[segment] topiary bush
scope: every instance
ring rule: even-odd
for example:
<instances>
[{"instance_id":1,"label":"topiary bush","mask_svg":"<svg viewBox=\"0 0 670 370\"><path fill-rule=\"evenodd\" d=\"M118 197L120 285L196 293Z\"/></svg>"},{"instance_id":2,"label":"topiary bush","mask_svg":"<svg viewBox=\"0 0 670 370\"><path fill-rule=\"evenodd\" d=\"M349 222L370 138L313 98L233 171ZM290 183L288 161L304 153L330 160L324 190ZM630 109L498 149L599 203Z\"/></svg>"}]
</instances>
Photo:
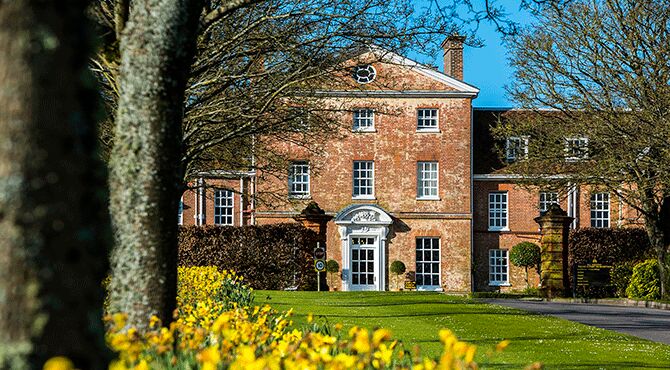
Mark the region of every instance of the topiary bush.
<instances>
[{"instance_id":1,"label":"topiary bush","mask_svg":"<svg viewBox=\"0 0 670 370\"><path fill-rule=\"evenodd\" d=\"M327 272L331 273L335 273L339 272L339 263L336 261L332 259L330 260L328 260L326 264L326 268Z\"/></svg>"},{"instance_id":2,"label":"topiary bush","mask_svg":"<svg viewBox=\"0 0 670 370\"><path fill-rule=\"evenodd\" d=\"M390 272L396 275L400 275L406 272L406 268L405 264L401 261L395 260L397 261L393 261L390 267Z\"/></svg>"},{"instance_id":3,"label":"topiary bush","mask_svg":"<svg viewBox=\"0 0 670 370\"><path fill-rule=\"evenodd\" d=\"M327 282L330 287L334 287L335 285L335 276L339 271L340 267L338 262L332 259L331 259L326 262L326 270L328 274L328 280Z\"/></svg>"},{"instance_id":4,"label":"topiary bush","mask_svg":"<svg viewBox=\"0 0 670 370\"><path fill-rule=\"evenodd\" d=\"M316 290L316 275L314 271L312 253L318 237L317 233L297 223L280 224L238 227L224 226L193 226L181 227L179 236L178 265L183 266L215 266L222 270L233 270L244 277L245 283L255 289L278 290L295 287L301 290Z\"/></svg>"},{"instance_id":5,"label":"topiary bush","mask_svg":"<svg viewBox=\"0 0 670 370\"><path fill-rule=\"evenodd\" d=\"M524 267L525 271L525 278L527 286L526 289L530 288L528 272L528 267L535 267L539 271L538 265L539 266L541 259L541 248L536 244L529 242L522 242L512 247L509 258L510 258L511 263L518 267Z\"/></svg>"},{"instance_id":6,"label":"topiary bush","mask_svg":"<svg viewBox=\"0 0 670 370\"><path fill-rule=\"evenodd\" d=\"M396 260L391 263L390 268L390 272L394 275L393 279L395 284L395 288L399 290L399 279L400 275L404 274L406 270L406 268L405 264L401 261Z\"/></svg>"},{"instance_id":7,"label":"topiary bush","mask_svg":"<svg viewBox=\"0 0 670 370\"><path fill-rule=\"evenodd\" d=\"M628 298L647 300L653 300L660 299L660 277L658 261L654 259L650 259L639 263L634 266L631 279L626 291Z\"/></svg>"}]
</instances>

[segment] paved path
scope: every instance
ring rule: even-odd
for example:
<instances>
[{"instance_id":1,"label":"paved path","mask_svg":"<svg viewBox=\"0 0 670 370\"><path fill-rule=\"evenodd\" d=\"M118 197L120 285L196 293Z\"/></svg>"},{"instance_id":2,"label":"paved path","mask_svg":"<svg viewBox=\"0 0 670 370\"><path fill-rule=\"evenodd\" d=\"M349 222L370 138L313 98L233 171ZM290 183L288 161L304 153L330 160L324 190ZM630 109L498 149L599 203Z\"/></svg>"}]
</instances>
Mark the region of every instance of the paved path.
<instances>
[{"instance_id":1,"label":"paved path","mask_svg":"<svg viewBox=\"0 0 670 370\"><path fill-rule=\"evenodd\" d=\"M661 343L670 344L670 311L666 310L593 304L523 301L507 299L491 299L487 302L537 313L549 315L601 328L628 334Z\"/></svg>"}]
</instances>

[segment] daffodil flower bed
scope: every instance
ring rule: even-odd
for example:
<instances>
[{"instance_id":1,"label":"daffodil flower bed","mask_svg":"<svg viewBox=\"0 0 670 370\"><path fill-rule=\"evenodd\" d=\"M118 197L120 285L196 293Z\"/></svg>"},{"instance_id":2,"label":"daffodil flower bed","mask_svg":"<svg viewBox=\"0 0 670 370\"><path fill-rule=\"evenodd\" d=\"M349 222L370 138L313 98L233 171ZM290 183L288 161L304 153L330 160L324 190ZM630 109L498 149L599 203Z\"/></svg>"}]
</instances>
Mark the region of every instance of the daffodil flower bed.
<instances>
[{"instance_id":1,"label":"daffodil flower bed","mask_svg":"<svg viewBox=\"0 0 670 370\"><path fill-rule=\"evenodd\" d=\"M439 335L444 347L441 357L436 359L421 356L408 350L385 329L371 331L356 326L343 333L341 325L335 325L332 331L319 332L294 328L291 320L292 310L281 313L267 306L252 306L253 292L243 284L243 279L231 272L221 272L212 267L192 267L179 269L178 319L165 328L156 317L151 319L149 331L142 334L126 325L124 314L115 314L108 317L110 329L107 338L110 347L118 353L118 359L110 365L110 370L137 369L231 369L235 370L274 369L477 369L474 359L476 347L458 340L450 330L440 330ZM501 351L508 343L503 341L496 349Z\"/></svg>"}]
</instances>

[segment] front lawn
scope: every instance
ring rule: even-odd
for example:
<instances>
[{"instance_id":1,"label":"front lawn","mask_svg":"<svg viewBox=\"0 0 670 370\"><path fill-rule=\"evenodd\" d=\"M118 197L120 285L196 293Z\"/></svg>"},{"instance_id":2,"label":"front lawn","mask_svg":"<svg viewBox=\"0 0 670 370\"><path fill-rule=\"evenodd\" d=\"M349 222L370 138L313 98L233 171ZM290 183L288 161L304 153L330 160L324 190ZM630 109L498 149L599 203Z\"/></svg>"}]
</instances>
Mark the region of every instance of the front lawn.
<instances>
[{"instance_id":1,"label":"front lawn","mask_svg":"<svg viewBox=\"0 0 670 370\"><path fill-rule=\"evenodd\" d=\"M509 308L481 303L465 298L448 296L436 293L348 292L303 292L257 291L255 304L269 304L279 310L295 309L294 320L298 326L306 324L307 314L312 313L317 320L326 320L332 324L342 323L346 329L355 325L371 328L382 327L390 329L395 337L403 341L407 346L418 345L424 354L435 356L440 355L441 347L438 338L439 329L448 328L455 332L459 338L479 346L477 361L483 368L496 369L521 369L532 362L539 361L545 364L545 369L575 369L670 368L670 346L560 319L532 314ZM505 338L512 341L505 351L488 358L485 353Z\"/></svg>"}]
</instances>

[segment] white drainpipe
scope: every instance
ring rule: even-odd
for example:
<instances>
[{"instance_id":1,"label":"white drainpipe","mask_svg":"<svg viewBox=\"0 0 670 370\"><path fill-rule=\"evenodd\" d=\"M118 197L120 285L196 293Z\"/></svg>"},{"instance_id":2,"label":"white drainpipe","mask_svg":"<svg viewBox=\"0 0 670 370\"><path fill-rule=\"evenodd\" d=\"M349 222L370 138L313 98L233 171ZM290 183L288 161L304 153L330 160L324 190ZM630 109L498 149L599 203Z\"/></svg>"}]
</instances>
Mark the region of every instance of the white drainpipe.
<instances>
[{"instance_id":1,"label":"white drainpipe","mask_svg":"<svg viewBox=\"0 0 670 370\"><path fill-rule=\"evenodd\" d=\"M198 198L199 206L198 225L200 226L204 225L204 216L205 218L204 205L205 201L204 198L205 196L204 181L202 177L198 179L199 186L198 187Z\"/></svg>"},{"instance_id":2,"label":"white drainpipe","mask_svg":"<svg viewBox=\"0 0 670 370\"><path fill-rule=\"evenodd\" d=\"M239 205L240 203L239 218L239 226L243 226L243 220L244 214L243 215L244 208L243 210L244 204L244 199L243 195L244 185L243 187L244 177L240 175L240 191L239 196L240 200Z\"/></svg>"}]
</instances>

